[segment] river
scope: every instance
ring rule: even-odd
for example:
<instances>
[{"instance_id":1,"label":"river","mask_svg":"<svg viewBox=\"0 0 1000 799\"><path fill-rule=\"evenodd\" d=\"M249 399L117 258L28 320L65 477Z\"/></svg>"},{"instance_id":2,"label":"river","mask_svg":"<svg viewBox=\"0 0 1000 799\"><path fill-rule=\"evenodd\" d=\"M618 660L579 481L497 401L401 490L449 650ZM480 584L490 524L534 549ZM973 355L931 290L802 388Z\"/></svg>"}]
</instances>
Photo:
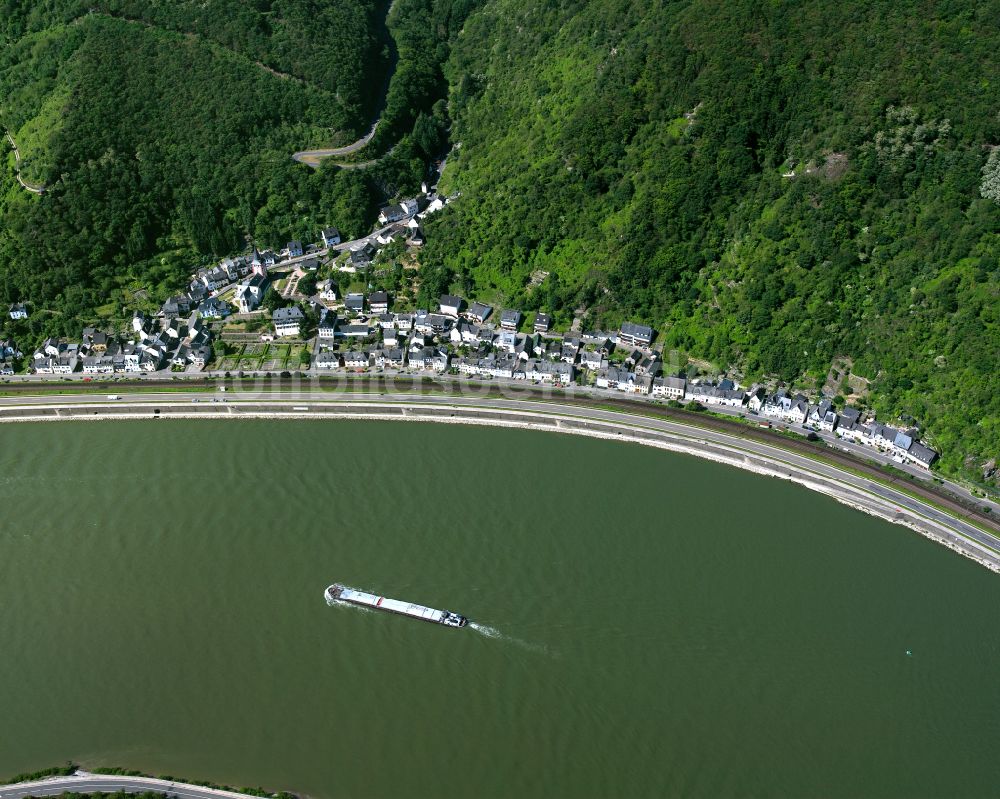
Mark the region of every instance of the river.
<instances>
[{"instance_id":1,"label":"river","mask_svg":"<svg viewBox=\"0 0 1000 799\"><path fill-rule=\"evenodd\" d=\"M164 421L4 425L0 461L4 508L0 537L0 777L64 762L111 765L223 783L289 790L315 797L496 797L995 796L1000 782L998 576L902 527L890 525L797 486L684 456L631 445L529 431L383 422ZM456 631L382 613L325 605L322 590L333 581L465 613L477 626Z\"/></svg>"}]
</instances>

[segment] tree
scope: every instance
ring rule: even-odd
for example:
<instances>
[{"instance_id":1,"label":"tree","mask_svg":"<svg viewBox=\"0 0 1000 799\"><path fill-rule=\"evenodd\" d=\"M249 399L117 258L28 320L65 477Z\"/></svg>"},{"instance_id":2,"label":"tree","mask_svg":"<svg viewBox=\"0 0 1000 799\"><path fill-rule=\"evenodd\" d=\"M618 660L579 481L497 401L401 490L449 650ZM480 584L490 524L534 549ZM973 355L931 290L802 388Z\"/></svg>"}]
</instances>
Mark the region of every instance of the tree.
<instances>
[{"instance_id":1,"label":"tree","mask_svg":"<svg viewBox=\"0 0 1000 799\"><path fill-rule=\"evenodd\" d=\"M317 276L316 272L308 272L299 280L297 288L298 292L307 297L309 297L315 294L317 283Z\"/></svg>"},{"instance_id":2,"label":"tree","mask_svg":"<svg viewBox=\"0 0 1000 799\"><path fill-rule=\"evenodd\" d=\"M272 287L265 294L263 300L263 306L272 313L276 310L289 306L292 302L281 296L281 293Z\"/></svg>"}]
</instances>

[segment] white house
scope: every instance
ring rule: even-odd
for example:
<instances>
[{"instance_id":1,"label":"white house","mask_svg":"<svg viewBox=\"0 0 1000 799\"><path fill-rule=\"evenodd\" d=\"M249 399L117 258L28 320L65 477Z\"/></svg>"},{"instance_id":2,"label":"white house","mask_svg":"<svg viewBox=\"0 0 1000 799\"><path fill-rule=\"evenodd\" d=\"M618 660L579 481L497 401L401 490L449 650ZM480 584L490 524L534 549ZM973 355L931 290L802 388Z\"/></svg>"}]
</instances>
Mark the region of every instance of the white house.
<instances>
[{"instance_id":1,"label":"white house","mask_svg":"<svg viewBox=\"0 0 1000 799\"><path fill-rule=\"evenodd\" d=\"M198 311L203 318L212 319L217 319L224 318L229 315L230 309L227 303L217 298L206 298L198 307Z\"/></svg>"},{"instance_id":2,"label":"white house","mask_svg":"<svg viewBox=\"0 0 1000 799\"><path fill-rule=\"evenodd\" d=\"M812 426L822 431L829 432L833 431L838 419L837 413L833 411L831 402L827 399L823 399L818 405L811 408L808 418L808 423Z\"/></svg>"},{"instance_id":3,"label":"white house","mask_svg":"<svg viewBox=\"0 0 1000 799\"><path fill-rule=\"evenodd\" d=\"M782 389L765 398L760 411L762 415L780 419L793 424L802 424L806 421L809 411L808 403L803 395L798 395L794 398L790 397L785 390Z\"/></svg>"},{"instance_id":4,"label":"white house","mask_svg":"<svg viewBox=\"0 0 1000 799\"><path fill-rule=\"evenodd\" d=\"M402 206L398 204L382 207L379 213L378 218L379 222L383 225L398 221L406 217L406 213Z\"/></svg>"},{"instance_id":5,"label":"white house","mask_svg":"<svg viewBox=\"0 0 1000 799\"><path fill-rule=\"evenodd\" d=\"M450 338L452 343L456 345L469 344L474 344L480 342L480 332L478 327L469 322L461 319L450 331Z\"/></svg>"},{"instance_id":6,"label":"white house","mask_svg":"<svg viewBox=\"0 0 1000 799\"><path fill-rule=\"evenodd\" d=\"M338 353L327 351L318 353L314 360L314 364L317 369L327 370L332 369L336 369L340 367L340 357Z\"/></svg>"},{"instance_id":7,"label":"white house","mask_svg":"<svg viewBox=\"0 0 1000 799\"><path fill-rule=\"evenodd\" d=\"M384 314L388 312L389 306L389 296L387 292L383 291L376 291L369 296L369 305L370 311L374 314Z\"/></svg>"},{"instance_id":8,"label":"white house","mask_svg":"<svg viewBox=\"0 0 1000 799\"><path fill-rule=\"evenodd\" d=\"M267 288L267 278L261 274L255 274L239 285L234 296L235 301L241 313L246 314L253 312L259 307Z\"/></svg>"},{"instance_id":9,"label":"white house","mask_svg":"<svg viewBox=\"0 0 1000 799\"><path fill-rule=\"evenodd\" d=\"M653 336L653 331L651 327L630 322L624 322L621 326L618 335L618 343L625 346L632 346L647 347L651 344Z\"/></svg>"},{"instance_id":10,"label":"white house","mask_svg":"<svg viewBox=\"0 0 1000 799\"><path fill-rule=\"evenodd\" d=\"M329 302L336 302L338 298L338 289L337 284L332 280L329 279L318 282L317 286L319 297L323 300Z\"/></svg>"},{"instance_id":11,"label":"white house","mask_svg":"<svg viewBox=\"0 0 1000 799\"><path fill-rule=\"evenodd\" d=\"M914 441L908 451L908 460L924 468L929 468L934 461L938 456L937 452L918 441Z\"/></svg>"},{"instance_id":12,"label":"white house","mask_svg":"<svg viewBox=\"0 0 1000 799\"><path fill-rule=\"evenodd\" d=\"M520 311L513 309L506 309L501 312L500 323L501 330L512 331L516 331L520 324L522 316Z\"/></svg>"},{"instance_id":13,"label":"white house","mask_svg":"<svg viewBox=\"0 0 1000 799\"><path fill-rule=\"evenodd\" d=\"M399 369L403 368L405 361L405 351L398 347L391 347L383 350L383 368Z\"/></svg>"},{"instance_id":14,"label":"white house","mask_svg":"<svg viewBox=\"0 0 1000 799\"><path fill-rule=\"evenodd\" d=\"M685 391L685 399L692 401L698 401L708 405L717 405L727 407L742 407L744 400L745 392L735 389L727 389L712 385L688 385Z\"/></svg>"},{"instance_id":15,"label":"white house","mask_svg":"<svg viewBox=\"0 0 1000 799\"><path fill-rule=\"evenodd\" d=\"M28 318L28 312L26 306L23 304L18 303L16 304L12 304L9 309L9 315L12 320L22 320Z\"/></svg>"},{"instance_id":16,"label":"white house","mask_svg":"<svg viewBox=\"0 0 1000 799\"><path fill-rule=\"evenodd\" d=\"M596 378L595 384L598 388L613 389L618 389L620 383L626 383L634 379L634 375L626 369L613 366L609 366L600 370Z\"/></svg>"},{"instance_id":17,"label":"white house","mask_svg":"<svg viewBox=\"0 0 1000 799\"><path fill-rule=\"evenodd\" d=\"M457 320L465 301L460 297L449 295L442 295L439 299L439 313Z\"/></svg>"},{"instance_id":18,"label":"white house","mask_svg":"<svg viewBox=\"0 0 1000 799\"><path fill-rule=\"evenodd\" d=\"M753 413L759 413L764 403L766 396L765 388L759 384L754 384L747 393L747 408Z\"/></svg>"},{"instance_id":19,"label":"white house","mask_svg":"<svg viewBox=\"0 0 1000 799\"><path fill-rule=\"evenodd\" d=\"M339 230L336 228L332 227L321 230L321 237L325 248L329 248L341 243L341 236Z\"/></svg>"},{"instance_id":20,"label":"white house","mask_svg":"<svg viewBox=\"0 0 1000 799\"><path fill-rule=\"evenodd\" d=\"M470 319L476 323L481 324L489 317L492 312L492 306L477 302L473 302L467 314Z\"/></svg>"},{"instance_id":21,"label":"white house","mask_svg":"<svg viewBox=\"0 0 1000 799\"><path fill-rule=\"evenodd\" d=\"M657 397L676 400L680 400L684 398L686 387L686 379L679 377L670 376L654 378L651 392L652 396Z\"/></svg>"},{"instance_id":22,"label":"white house","mask_svg":"<svg viewBox=\"0 0 1000 799\"><path fill-rule=\"evenodd\" d=\"M425 346L410 352L408 362L411 368L418 369L429 369L435 354L433 348Z\"/></svg>"},{"instance_id":23,"label":"white house","mask_svg":"<svg viewBox=\"0 0 1000 799\"><path fill-rule=\"evenodd\" d=\"M318 338L326 340L333 340L337 335L337 314L331 311L326 311L322 316L318 324Z\"/></svg>"},{"instance_id":24,"label":"white house","mask_svg":"<svg viewBox=\"0 0 1000 799\"><path fill-rule=\"evenodd\" d=\"M395 321L396 325L400 332L408 332L413 329L414 321L414 316L411 314L396 314Z\"/></svg>"},{"instance_id":25,"label":"white house","mask_svg":"<svg viewBox=\"0 0 1000 799\"><path fill-rule=\"evenodd\" d=\"M553 383L559 385L567 385L572 383L574 375L574 366L562 362L530 361L525 367L525 375L527 379Z\"/></svg>"},{"instance_id":26,"label":"white house","mask_svg":"<svg viewBox=\"0 0 1000 799\"><path fill-rule=\"evenodd\" d=\"M365 305L365 297L363 293L350 293L345 296L344 304L346 309L354 313L362 313Z\"/></svg>"},{"instance_id":27,"label":"white house","mask_svg":"<svg viewBox=\"0 0 1000 799\"><path fill-rule=\"evenodd\" d=\"M277 309L273 312L272 317L276 336L283 337L296 337L300 335L300 330L304 315L298 306L291 306Z\"/></svg>"},{"instance_id":28,"label":"white house","mask_svg":"<svg viewBox=\"0 0 1000 799\"><path fill-rule=\"evenodd\" d=\"M602 368L604 357L598 350L586 349L581 351L579 356L580 362L580 366L584 368L596 371Z\"/></svg>"},{"instance_id":29,"label":"white house","mask_svg":"<svg viewBox=\"0 0 1000 799\"><path fill-rule=\"evenodd\" d=\"M350 351L344 354L344 364L345 368L356 369L366 369L370 366L370 361L368 353L360 351Z\"/></svg>"}]
</instances>

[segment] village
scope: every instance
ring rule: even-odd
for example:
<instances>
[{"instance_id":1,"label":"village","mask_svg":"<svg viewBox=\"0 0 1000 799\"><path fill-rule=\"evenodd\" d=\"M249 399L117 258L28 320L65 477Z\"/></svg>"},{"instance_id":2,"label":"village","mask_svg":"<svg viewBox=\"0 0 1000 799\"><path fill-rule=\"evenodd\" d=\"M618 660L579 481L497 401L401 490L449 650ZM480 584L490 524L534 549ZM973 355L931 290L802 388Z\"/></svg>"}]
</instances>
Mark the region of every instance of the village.
<instances>
[{"instance_id":1,"label":"village","mask_svg":"<svg viewBox=\"0 0 1000 799\"><path fill-rule=\"evenodd\" d=\"M81 376L84 380L119 376L192 374L241 375L292 371L305 374L436 374L476 381L519 382L565 388L586 387L614 395L744 415L762 426L779 425L803 435L823 433L884 453L897 462L929 468L939 454L919 440L918 433L877 422L874 415L821 396L813 403L803 394L758 385L743 387L727 377L688 377L681 368L666 369L651 326L627 321L614 331L586 330L555 331L550 314L501 307L449 294L439 296L436 307L396 309L394 295L383 287L373 291L372 274L380 252L398 242L410 249L424 244L421 222L448 202L430 193L381 209L378 230L361 239L343 243L336 228L323 229L314 245L291 240L281 251L256 249L193 272L186 292L168 298L154 315L135 311L129 330L113 332L86 327L77 341L49 338L28 357L26 367L34 375ZM13 376L15 361L23 357L14 341L0 341L0 375ZM11 319L25 319L30 311L23 303L8 308Z\"/></svg>"}]
</instances>

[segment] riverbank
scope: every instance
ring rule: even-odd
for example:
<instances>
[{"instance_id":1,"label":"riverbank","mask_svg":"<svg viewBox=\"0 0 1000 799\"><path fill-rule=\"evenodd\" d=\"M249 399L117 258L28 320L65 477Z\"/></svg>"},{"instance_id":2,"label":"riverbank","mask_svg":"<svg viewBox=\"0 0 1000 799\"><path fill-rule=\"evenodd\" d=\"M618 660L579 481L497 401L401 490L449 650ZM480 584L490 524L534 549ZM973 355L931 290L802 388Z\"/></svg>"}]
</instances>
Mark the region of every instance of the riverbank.
<instances>
[{"instance_id":1,"label":"riverbank","mask_svg":"<svg viewBox=\"0 0 1000 799\"><path fill-rule=\"evenodd\" d=\"M167 777L152 777L136 774L88 772L83 770L76 770L70 774L59 774L52 776L0 785L0 799L26 799L30 797L60 796L65 793L94 794L121 793L155 793L180 799L249 799L253 797L275 797L279 799L291 799L292 793L269 793L253 789L235 789L208 784L184 782Z\"/></svg>"},{"instance_id":2,"label":"riverbank","mask_svg":"<svg viewBox=\"0 0 1000 799\"><path fill-rule=\"evenodd\" d=\"M700 457L761 475L792 481L866 513L909 528L995 572L1000 572L1000 540L997 536L903 490L817 459L732 435L681 423L616 412L511 400L464 404L457 398L412 397L320 398L241 398L234 395L224 398L178 396L111 400L92 397L60 397L43 405L1 409L0 421L107 420L144 419L337 419L429 422L517 428L564 433L644 445Z\"/></svg>"}]
</instances>

